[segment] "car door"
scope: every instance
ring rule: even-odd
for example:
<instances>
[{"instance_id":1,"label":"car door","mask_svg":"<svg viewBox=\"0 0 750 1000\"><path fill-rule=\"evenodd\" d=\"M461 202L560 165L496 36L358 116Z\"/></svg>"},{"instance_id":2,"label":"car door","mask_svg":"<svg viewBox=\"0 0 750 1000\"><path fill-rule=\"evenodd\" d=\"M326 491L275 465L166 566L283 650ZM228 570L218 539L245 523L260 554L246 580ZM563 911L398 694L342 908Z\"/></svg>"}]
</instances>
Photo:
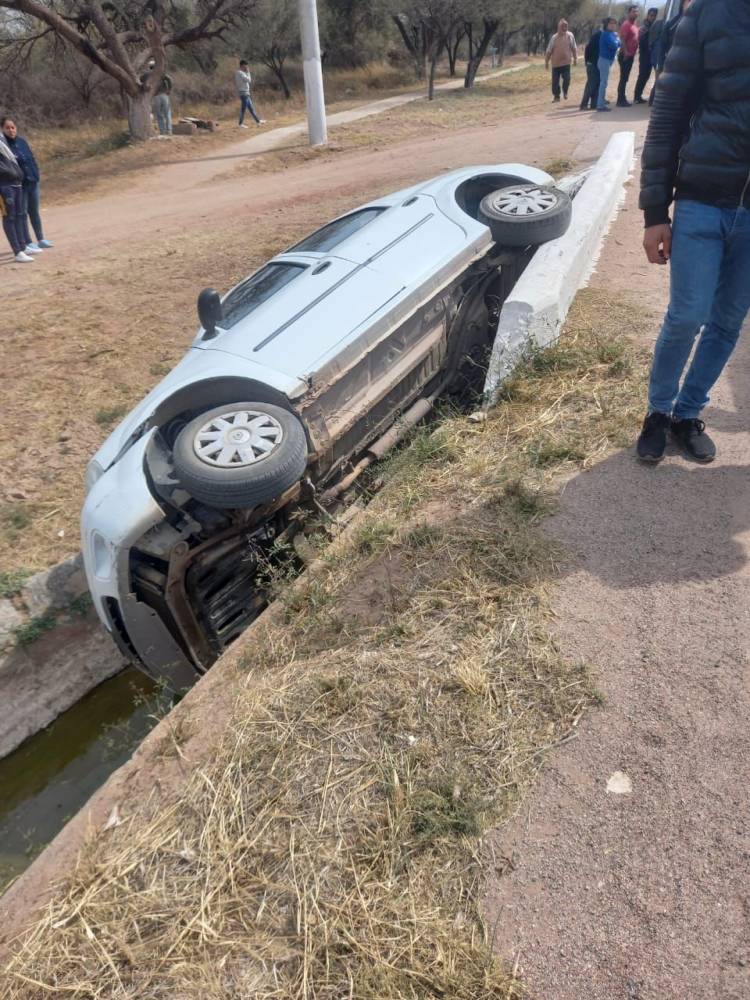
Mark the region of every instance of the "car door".
<instances>
[{"instance_id":1,"label":"car door","mask_svg":"<svg viewBox=\"0 0 750 1000\"><path fill-rule=\"evenodd\" d=\"M404 286L396 276L388 277L356 262L333 256L287 256L274 259L271 266L295 268L294 278L282 286L277 293L209 341L195 344L202 349L237 355L290 376L313 379L318 369L320 358L335 354L337 346L345 341L351 330L366 326L370 317L384 309Z\"/></svg>"}]
</instances>

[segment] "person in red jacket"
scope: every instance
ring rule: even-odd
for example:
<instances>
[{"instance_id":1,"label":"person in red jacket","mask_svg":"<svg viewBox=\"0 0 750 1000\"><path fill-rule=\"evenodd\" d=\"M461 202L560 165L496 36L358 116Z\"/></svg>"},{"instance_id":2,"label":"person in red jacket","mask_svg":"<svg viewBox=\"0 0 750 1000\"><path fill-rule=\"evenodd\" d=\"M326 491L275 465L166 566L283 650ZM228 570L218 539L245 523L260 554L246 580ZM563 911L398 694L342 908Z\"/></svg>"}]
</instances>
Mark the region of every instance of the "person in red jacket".
<instances>
[{"instance_id":1,"label":"person in red jacket","mask_svg":"<svg viewBox=\"0 0 750 1000\"><path fill-rule=\"evenodd\" d=\"M620 28L621 47L618 56L620 68L620 79L618 88L617 107L628 107L632 104L626 99L626 89L633 66L635 57L639 47L639 33L637 22L639 7L635 5L630 5L627 15Z\"/></svg>"}]
</instances>

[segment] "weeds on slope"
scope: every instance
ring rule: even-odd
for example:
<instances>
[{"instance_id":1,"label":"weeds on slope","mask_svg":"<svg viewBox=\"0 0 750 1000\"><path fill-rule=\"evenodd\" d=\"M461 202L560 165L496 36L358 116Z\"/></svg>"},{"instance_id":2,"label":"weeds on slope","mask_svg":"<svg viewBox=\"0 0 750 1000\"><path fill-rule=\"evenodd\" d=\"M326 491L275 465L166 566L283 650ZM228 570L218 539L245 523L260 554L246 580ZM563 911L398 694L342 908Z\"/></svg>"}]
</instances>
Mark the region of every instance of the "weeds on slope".
<instances>
[{"instance_id":1,"label":"weeds on slope","mask_svg":"<svg viewBox=\"0 0 750 1000\"><path fill-rule=\"evenodd\" d=\"M323 553L316 572L285 591L275 620L262 619L245 640L232 720L210 756L171 798L149 801L119 827L99 835L7 970L5 998L30 1000L51 997L211 1000L234 998L329 1000L439 997L460 1000L518 1000L524 988L497 963L481 911L483 870L491 861L486 832L513 814L549 749L567 740L595 692L585 666L563 660L549 635L547 590L557 571L557 553L540 526L564 470L571 474L623 442L637 421L645 365L635 350L617 336L616 323L633 323L628 307L585 292L560 345L531 359L506 387L504 400L485 423L470 424L460 415L418 432L411 444L388 463L385 486L358 523Z\"/></svg>"}]
</instances>

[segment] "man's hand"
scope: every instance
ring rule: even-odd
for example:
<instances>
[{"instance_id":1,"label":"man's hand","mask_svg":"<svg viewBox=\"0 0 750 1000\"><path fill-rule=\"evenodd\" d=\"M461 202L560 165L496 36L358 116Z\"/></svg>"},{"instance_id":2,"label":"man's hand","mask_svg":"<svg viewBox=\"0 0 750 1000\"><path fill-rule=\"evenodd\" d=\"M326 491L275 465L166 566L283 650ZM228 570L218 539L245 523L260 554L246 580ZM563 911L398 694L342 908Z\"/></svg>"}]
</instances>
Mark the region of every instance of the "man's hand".
<instances>
[{"instance_id":1,"label":"man's hand","mask_svg":"<svg viewBox=\"0 0 750 1000\"><path fill-rule=\"evenodd\" d=\"M671 254L672 238L672 229L670 223L665 223L645 228L643 244L649 262L663 265L668 263Z\"/></svg>"}]
</instances>

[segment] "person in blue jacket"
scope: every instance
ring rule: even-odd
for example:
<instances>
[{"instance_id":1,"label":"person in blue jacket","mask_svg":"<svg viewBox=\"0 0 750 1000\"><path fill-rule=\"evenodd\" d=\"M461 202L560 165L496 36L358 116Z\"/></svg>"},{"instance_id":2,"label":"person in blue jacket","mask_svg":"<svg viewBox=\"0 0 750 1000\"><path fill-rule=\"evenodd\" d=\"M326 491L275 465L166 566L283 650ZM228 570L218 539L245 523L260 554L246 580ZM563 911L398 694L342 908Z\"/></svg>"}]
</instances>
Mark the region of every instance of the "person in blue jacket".
<instances>
[{"instance_id":1,"label":"person in blue jacket","mask_svg":"<svg viewBox=\"0 0 750 1000\"><path fill-rule=\"evenodd\" d=\"M53 243L44 237L39 207L40 201L39 191L40 183L40 175L39 168L28 142L18 134L16 125L12 118L5 116L0 121L0 126L7 144L15 156L23 172L22 191L22 210L24 222L24 233L26 241L26 253L39 253L44 249L53 247ZM37 241L32 241L28 223L30 219Z\"/></svg>"},{"instance_id":2,"label":"person in blue jacket","mask_svg":"<svg viewBox=\"0 0 750 1000\"><path fill-rule=\"evenodd\" d=\"M598 65L600 80L599 93L597 105L597 111L610 111L611 109L606 99L606 90L611 69L620 46L620 40L617 28L617 22L615 18L608 18L606 29L601 32Z\"/></svg>"}]
</instances>

